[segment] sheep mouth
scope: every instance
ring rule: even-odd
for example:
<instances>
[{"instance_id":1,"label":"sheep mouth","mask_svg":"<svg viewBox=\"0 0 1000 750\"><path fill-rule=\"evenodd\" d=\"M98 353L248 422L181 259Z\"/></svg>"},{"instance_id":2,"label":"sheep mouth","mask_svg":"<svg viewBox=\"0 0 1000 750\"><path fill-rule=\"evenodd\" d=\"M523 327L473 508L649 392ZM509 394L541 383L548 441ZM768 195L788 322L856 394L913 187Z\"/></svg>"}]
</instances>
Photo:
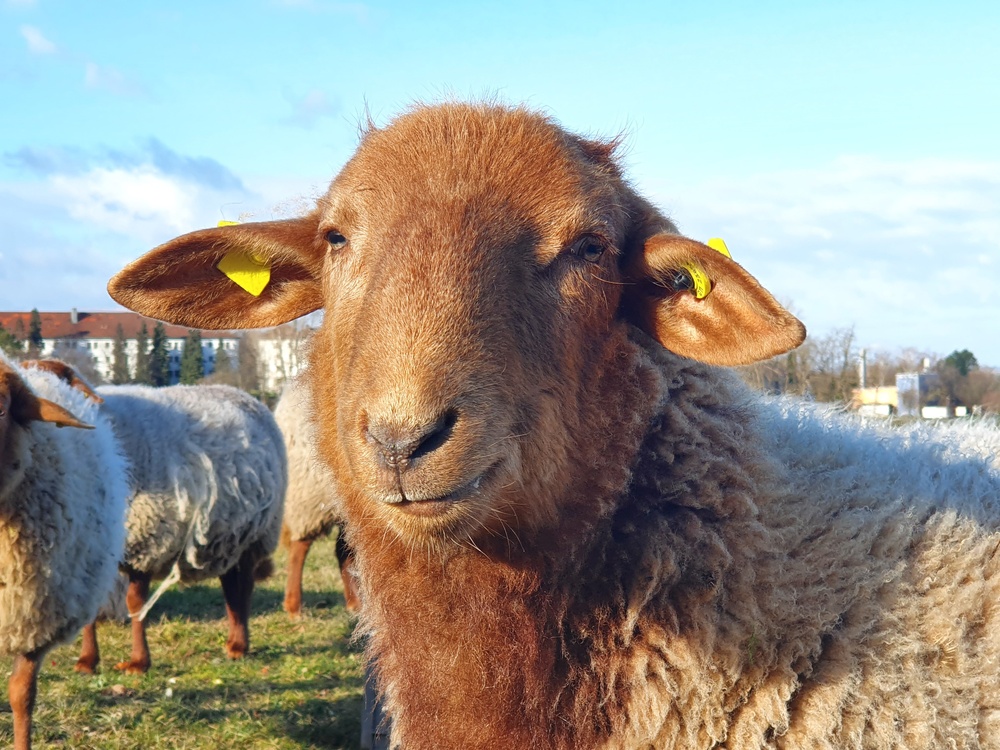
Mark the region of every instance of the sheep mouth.
<instances>
[{"instance_id":1,"label":"sheep mouth","mask_svg":"<svg viewBox=\"0 0 1000 750\"><path fill-rule=\"evenodd\" d=\"M430 518L440 516L447 513L458 504L482 494L491 481L498 473L501 462L497 462L483 472L464 484L443 495L417 499L403 497L400 501L392 503L392 507L412 516Z\"/></svg>"}]
</instances>

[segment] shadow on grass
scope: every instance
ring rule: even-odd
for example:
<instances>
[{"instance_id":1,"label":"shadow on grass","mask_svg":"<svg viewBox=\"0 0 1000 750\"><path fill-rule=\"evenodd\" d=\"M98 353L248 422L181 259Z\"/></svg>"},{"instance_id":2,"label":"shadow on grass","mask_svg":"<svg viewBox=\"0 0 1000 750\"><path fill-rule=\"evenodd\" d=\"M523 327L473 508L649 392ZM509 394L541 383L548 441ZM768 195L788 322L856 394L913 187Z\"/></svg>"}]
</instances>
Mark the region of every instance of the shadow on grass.
<instances>
[{"instance_id":1,"label":"shadow on grass","mask_svg":"<svg viewBox=\"0 0 1000 750\"><path fill-rule=\"evenodd\" d=\"M153 721L158 710L167 710L184 725L221 726L231 720L237 723L246 716L274 738L287 737L308 747L354 749L359 747L363 705L362 678L333 678L324 676L288 683L257 685L228 684L221 694L219 689L181 689L169 706L158 704L150 706ZM339 694L349 690L355 694L324 697L335 690ZM291 698L295 692L307 693L308 698ZM268 703L267 707L259 707L260 703Z\"/></svg>"},{"instance_id":2,"label":"shadow on grass","mask_svg":"<svg viewBox=\"0 0 1000 750\"><path fill-rule=\"evenodd\" d=\"M155 604L146 621L153 626L163 621L180 619L194 621L210 621L225 617L225 605L221 588L204 585L192 585L186 587L168 590ZM253 594L251 606L251 616L283 611L284 592L268 588L257 588ZM341 592L331 591L305 592L303 594L303 610L307 613L312 610L322 610L345 607L345 601Z\"/></svg>"}]
</instances>

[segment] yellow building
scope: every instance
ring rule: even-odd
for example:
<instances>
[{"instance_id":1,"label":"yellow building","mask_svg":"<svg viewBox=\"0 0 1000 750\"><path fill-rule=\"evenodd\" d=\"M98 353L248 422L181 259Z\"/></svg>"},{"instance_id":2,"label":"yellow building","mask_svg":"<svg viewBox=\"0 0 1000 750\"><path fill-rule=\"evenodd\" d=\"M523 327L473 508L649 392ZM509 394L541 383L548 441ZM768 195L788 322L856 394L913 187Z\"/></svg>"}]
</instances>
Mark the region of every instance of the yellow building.
<instances>
[{"instance_id":1,"label":"yellow building","mask_svg":"<svg viewBox=\"0 0 1000 750\"><path fill-rule=\"evenodd\" d=\"M863 413L888 416L898 411L898 391L896 386L881 386L877 387L856 388L852 392L851 407Z\"/></svg>"}]
</instances>

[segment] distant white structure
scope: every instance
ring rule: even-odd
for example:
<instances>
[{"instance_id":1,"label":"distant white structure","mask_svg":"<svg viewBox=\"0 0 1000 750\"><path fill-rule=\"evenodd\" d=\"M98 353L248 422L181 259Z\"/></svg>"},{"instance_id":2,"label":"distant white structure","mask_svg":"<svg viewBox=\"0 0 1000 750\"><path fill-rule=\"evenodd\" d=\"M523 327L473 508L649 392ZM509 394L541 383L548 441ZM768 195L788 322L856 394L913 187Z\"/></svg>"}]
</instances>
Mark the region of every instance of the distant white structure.
<instances>
[{"instance_id":1,"label":"distant white structure","mask_svg":"<svg viewBox=\"0 0 1000 750\"><path fill-rule=\"evenodd\" d=\"M59 357L69 351L86 354L91 357L95 371L106 381L111 382L114 365L114 348L118 327L122 328L130 377L134 377L138 347L137 337L144 323L147 330L147 351L151 350L153 331L158 322L131 312L80 312L73 308L67 312L40 312L42 340L41 357ZM258 349L259 377L264 390L278 392L286 380L294 376L304 365L305 343L312 329L304 324L290 324L252 335ZM229 356L232 366L236 368L242 339L239 334L228 331L202 331L202 349L205 376L215 372L217 351L221 348ZM168 362L168 383L173 384L179 381L182 355L190 332L188 328L164 324ZM8 331L25 340L30 329L31 312L0 312L0 323Z\"/></svg>"},{"instance_id":2,"label":"distant white structure","mask_svg":"<svg viewBox=\"0 0 1000 750\"><path fill-rule=\"evenodd\" d=\"M946 419L950 418L954 415L951 409L947 406L923 406L920 411L921 417L925 419Z\"/></svg>"},{"instance_id":3,"label":"distant white structure","mask_svg":"<svg viewBox=\"0 0 1000 750\"><path fill-rule=\"evenodd\" d=\"M276 393L280 392L286 382L292 379L305 367L308 342L314 330L307 322L294 321L287 324L253 334L253 339L256 345L261 366L260 376L264 389Z\"/></svg>"}]
</instances>

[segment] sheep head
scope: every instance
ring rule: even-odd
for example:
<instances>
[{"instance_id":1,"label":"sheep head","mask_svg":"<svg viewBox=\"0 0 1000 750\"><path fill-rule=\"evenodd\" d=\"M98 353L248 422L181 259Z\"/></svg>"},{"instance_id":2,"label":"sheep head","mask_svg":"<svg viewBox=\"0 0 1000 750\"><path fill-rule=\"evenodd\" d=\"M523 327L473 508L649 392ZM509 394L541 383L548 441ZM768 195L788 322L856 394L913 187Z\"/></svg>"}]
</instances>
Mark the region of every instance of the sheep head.
<instances>
[{"instance_id":1,"label":"sheep head","mask_svg":"<svg viewBox=\"0 0 1000 750\"><path fill-rule=\"evenodd\" d=\"M24 426L33 421L51 422L60 427L73 427L85 429L93 429L93 427L82 422L65 408L49 400L39 397L28 388L17 369L0 358L0 448L6 445L8 434L12 423Z\"/></svg>"},{"instance_id":2,"label":"sheep head","mask_svg":"<svg viewBox=\"0 0 1000 750\"><path fill-rule=\"evenodd\" d=\"M613 146L573 136L545 117L521 109L452 104L416 109L382 130L372 129L311 213L297 219L230 226L193 232L155 249L111 279L108 292L121 304L151 317L203 328L240 328L276 325L323 307L326 315L311 352L312 390L321 452L362 518L376 515L401 536L417 540L467 537L510 523L543 525L555 510L523 502L526 486L543 493L569 480L573 454L589 430L579 404L602 397L593 391L611 356L609 346L631 325L639 326L673 352L713 364L745 364L790 350L805 338L802 325L736 263L704 245L678 235L674 227L626 184L613 158ZM270 283L257 297L240 288L217 269L221 259L240 252L269 267ZM693 267L708 275L713 290L697 299L684 282Z\"/></svg>"}]
</instances>

